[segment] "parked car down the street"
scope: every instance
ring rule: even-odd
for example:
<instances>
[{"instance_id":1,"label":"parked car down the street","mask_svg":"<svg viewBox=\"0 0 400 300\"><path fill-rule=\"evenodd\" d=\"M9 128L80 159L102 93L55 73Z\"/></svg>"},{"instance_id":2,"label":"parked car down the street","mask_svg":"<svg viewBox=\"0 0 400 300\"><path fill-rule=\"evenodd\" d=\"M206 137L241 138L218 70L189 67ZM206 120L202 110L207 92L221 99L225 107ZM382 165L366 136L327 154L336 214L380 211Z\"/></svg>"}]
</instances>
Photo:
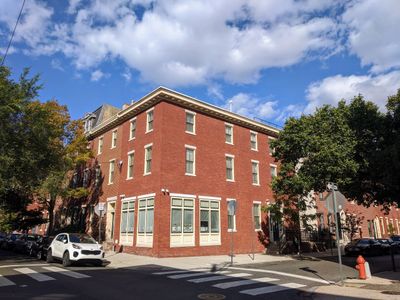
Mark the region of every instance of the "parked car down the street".
<instances>
[{"instance_id":1,"label":"parked car down the street","mask_svg":"<svg viewBox=\"0 0 400 300\"><path fill-rule=\"evenodd\" d=\"M363 239L358 239L354 240L345 246L345 254L349 256L354 255L378 255L382 254L382 248L380 243L373 239L369 238L361 238Z\"/></svg>"},{"instance_id":2,"label":"parked car down the street","mask_svg":"<svg viewBox=\"0 0 400 300\"><path fill-rule=\"evenodd\" d=\"M40 236L41 235L33 234L22 234L16 239L15 244L15 249L13 249L17 252L24 253L26 254L29 253L30 248L33 242L35 242Z\"/></svg>"},{"instance_id":3,"label":"parked car down the street","mask_svg":"<svg viewBox=\"0 0 400 300\"><path fill-rule=\"evenodd\" d=\"M12 234L8 234L4 241L2 242L1 247L3 249L8 250L12 250L14 249L16 240L22 235L18 233L10 233Z\"/></svg>"},{"instance_id":4,"label":"parked car down the street","mask_svg":"<svg viewBox=\"0 0 400 300\"><path fill-rule=\"evenodd\" d=\"M49 246L55 237L51 236L40 236L37 240L33 242L31 246L29 251L29 255L38 259L45 259L47 256L47 251Z\"/></svg>"},{"instance_id":5,"label":"parked car down the street","mask_svg":"<svg viewBox=\"0 0 400 300\"><path fill-rule=\"evenodd\" d=\"M381 248L381 253L384 254L389 254L391 249L391 244L392 246L393 242L391 239L381 238L376 239L376 240L379 244L380 242ZM394 244L393 246L395 246Z\"/></svg>"},{"instance_id":6,"label":"parked car down the street","mask_svg":"<svg viewBox=\"0 0 400 300\"><path fill-rule=\"evenodd\" d=\"M53 262L54 259L62 261L63 266L68 267L74 262L89 262L101 266L103 261L104 255L103 247L96 242L90 235L81 233L59 233L54 239L50 245L47 252L47 262Z\"/></svg>"}]
</instances>

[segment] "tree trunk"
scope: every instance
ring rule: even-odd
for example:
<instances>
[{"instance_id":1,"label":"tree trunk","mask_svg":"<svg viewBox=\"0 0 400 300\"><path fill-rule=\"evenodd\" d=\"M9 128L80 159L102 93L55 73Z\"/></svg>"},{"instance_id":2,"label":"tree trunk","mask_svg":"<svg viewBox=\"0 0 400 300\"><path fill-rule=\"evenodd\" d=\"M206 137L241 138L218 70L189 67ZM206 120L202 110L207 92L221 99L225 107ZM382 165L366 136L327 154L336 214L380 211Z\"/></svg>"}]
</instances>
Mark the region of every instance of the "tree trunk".
<instances>
[{"instance_id":1,"label":"tree trunk","mask_svg":"<svg viewBox=\"0 0 400 300\"><path fill-rule=\"evenodd\" d=\"M50 199L48 205L48 217L49 221L47 230L47 234L48 236L52 234L54 229L54 210L56 197L50 196Z\"/></svg>"}]
</instances>

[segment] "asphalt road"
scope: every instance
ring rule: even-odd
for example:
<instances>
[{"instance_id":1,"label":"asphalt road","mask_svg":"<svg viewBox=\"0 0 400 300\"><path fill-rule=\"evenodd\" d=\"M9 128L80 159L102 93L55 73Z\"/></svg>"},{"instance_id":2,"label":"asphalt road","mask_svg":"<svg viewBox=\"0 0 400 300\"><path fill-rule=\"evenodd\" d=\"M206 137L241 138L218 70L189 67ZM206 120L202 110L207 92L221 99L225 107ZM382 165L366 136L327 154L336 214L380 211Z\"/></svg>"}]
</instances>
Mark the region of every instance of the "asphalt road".
<instances>
[{"instance_id":1,"label":"asphalt road","mask_svg":"<svg viewBox=\"0 0 400 300\"><path fill-rule=\"evenodd\" d=\"M74 266L67 269L57 263L49 264L12 253L0 251L0 299L106 299L161 299L165 300L190 299L281 299L309 299L309 290L318 285L328 284L327 281L338 279L338 267L336 263L325 259L314 260L306 259L277 263L235 266L231 267L227 266L219 270L200 270L196 272L184 270L174 270L155 265L148 265L139 267L115 269L108 267ZM347 277L354 277L357 273L351 268L344 265L344 271Z\"/></svg>"}]
</instances>

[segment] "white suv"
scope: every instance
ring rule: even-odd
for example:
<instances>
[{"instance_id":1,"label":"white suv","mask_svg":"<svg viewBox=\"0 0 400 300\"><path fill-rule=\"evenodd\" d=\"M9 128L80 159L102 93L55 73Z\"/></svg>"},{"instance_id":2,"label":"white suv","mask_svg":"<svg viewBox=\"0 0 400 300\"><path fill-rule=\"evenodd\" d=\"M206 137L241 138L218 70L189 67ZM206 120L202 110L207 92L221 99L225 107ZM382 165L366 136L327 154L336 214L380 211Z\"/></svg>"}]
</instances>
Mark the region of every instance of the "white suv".
<instances>
[{"instance_id":1,"label":"white suv","mask_svg":"<svg viewBox=\"0 0 400 300\"><path fill-rule=\"evenodd\" d=\"M61 260L64 267L71 266L72 262L82 261L91 262L97 265L102 265L104 254L103 247L96 242L90 235L79 233L59 233L54 239L50 245L47 252L47 262L52 262L56 259Z\"/></svg>"}]
</instances>

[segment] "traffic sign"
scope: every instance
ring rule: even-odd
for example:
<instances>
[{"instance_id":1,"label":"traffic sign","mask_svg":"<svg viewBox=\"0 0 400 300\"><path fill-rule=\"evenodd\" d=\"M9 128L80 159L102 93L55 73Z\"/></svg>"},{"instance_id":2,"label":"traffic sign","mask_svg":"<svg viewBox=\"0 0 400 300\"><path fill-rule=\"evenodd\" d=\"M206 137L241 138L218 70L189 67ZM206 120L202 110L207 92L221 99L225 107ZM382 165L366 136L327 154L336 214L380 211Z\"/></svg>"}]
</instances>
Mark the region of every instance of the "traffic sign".
<instances>
[{"instance_id":1,"label":"traffic sign","mask_svg":"<svg viewBox=\"0 0 400 300\"><path fill-rule=\"evenodd\" d=\"M107 205L106 207L105 203L98 203L94 208L94 210L96 214L96 215L101 216L105 213L107 212Z\"/></svg>"}]
</instances>

